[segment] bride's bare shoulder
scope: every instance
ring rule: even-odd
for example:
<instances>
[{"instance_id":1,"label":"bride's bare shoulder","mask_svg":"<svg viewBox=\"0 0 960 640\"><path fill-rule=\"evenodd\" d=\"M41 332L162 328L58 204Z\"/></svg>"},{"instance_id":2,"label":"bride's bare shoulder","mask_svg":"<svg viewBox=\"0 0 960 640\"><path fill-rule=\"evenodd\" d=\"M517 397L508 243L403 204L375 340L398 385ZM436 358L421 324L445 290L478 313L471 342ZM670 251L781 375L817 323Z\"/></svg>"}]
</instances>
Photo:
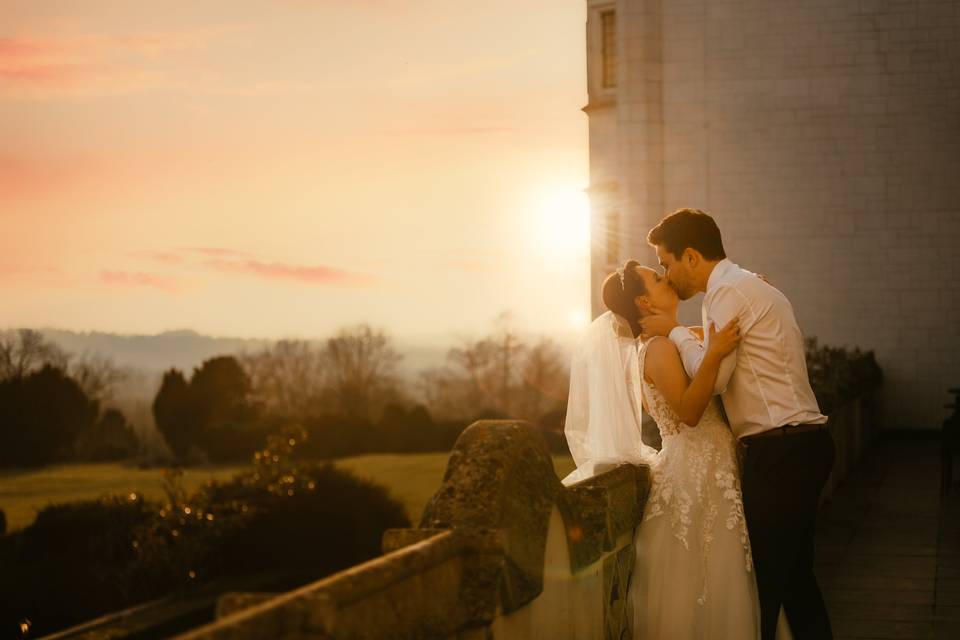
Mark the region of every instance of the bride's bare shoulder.
<instances>
[{"instance_id":1,"label":"bride's bare shoulder","mask_svg":"<svg viewBox=\"0 0 960 640\"><path fill-rule=\"evenodd\" d=\"M677 353L676 347L670 339L662 336L655 336L645 341L645 350L646 356L656 358L670 355L670 352Z\"/></svg>"},{"instance_id":2,"label":"bride's bare shoulder","mask_svg":"<svg viewBox=\"0 0 960 640\"><path fill-rule=\"evenodd\" d=\"M675 368L675 362L679 360L679 353L673 342L668 338L660 336L656 336L646 341L644 353L644 378L649 382L653 382L651 375L652 372L655 376L658 372Z\"/></svg>"}]
</instances>

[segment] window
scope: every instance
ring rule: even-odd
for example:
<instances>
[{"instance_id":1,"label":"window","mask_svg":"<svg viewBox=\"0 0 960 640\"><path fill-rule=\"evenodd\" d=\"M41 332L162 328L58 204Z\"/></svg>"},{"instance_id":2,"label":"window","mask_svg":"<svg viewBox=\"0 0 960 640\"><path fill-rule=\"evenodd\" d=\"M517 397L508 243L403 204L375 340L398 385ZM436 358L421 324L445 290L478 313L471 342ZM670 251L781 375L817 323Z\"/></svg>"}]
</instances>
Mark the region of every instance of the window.
<instances>
[{"instance_id":1,"label":"window","mask_svg":"<svg viewBox=\"0 0 960 640\"><path fill-rule=\"evenodd\" d=\"M612 211L607 214L606 240L607 262L608 265L618 264L620 251L619 242L619 213L616 211Z\"/></svg>"},{"instance_id":2,"label":"window","mask_svg":"<svg viewBox=\"0 0 960 640\"><path fill-rule=\"evenodd\" d=\"M600 12L601 26L602 75L602 88L611 88L616 87L617 59L616 50L616 13L612 10Z\"/></svg>"}]
</instances>

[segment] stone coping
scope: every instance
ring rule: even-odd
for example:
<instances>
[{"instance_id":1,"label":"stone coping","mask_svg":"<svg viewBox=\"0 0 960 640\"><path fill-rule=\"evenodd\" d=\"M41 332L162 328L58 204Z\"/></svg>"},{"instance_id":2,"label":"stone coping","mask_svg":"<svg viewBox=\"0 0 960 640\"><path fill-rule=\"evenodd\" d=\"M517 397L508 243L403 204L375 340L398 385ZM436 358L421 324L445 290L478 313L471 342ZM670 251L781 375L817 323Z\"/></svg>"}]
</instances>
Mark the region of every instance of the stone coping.
<instances>
[{"instance_id":1,"label":"stone coping","mask_svg":"<svg viewBox=\"0 0 960 640\"><path fill-rule=\"evenodd\" d=\"M410 545L390 554L359 564L315 582L282 594L258 593L233 593L224 595L217 606L218 621L178 636L179 640L207 638L254 638L263 629L301 629L339 609L356 603L410 577L425 573L434 567L461 556L467 543L453 531L441 531L424 540Z\"/></svg>"}]
</instances>

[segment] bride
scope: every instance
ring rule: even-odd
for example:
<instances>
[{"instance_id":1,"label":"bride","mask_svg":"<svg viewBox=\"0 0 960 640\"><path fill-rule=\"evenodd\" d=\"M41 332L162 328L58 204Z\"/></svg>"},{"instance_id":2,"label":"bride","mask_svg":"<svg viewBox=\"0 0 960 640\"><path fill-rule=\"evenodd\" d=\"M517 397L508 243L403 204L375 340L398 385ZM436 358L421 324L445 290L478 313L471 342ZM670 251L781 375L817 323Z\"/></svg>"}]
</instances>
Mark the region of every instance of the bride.
<instances>
[{"instance_id":1,"label":"bride","mask_svg":"<svg viewBox=\"0 0 960 640\"><path fill-rule=\"evenodd\" d=\"M602 286L602 300L609 310L592 323L574 355L565 432L577 469L562 480L567 486L620 462L649 464L652 487L634 539L636 558L628 596L632 602L634 637L646 639L759 639L759 605L741 493L735 440L712 393L722 357L735 350L740 339L736 320L718 331L710 327L709 346L698 374L689 382L674 344L666 338L640 339L640 319L653 311L676 315L679 298L665 277L635 261L628 261L621 270L609 275ZM663 438L660 453L640 441L640 407L655 419ZM782 615L779 638L790 637Z\"/></svg>"}]
</instances>

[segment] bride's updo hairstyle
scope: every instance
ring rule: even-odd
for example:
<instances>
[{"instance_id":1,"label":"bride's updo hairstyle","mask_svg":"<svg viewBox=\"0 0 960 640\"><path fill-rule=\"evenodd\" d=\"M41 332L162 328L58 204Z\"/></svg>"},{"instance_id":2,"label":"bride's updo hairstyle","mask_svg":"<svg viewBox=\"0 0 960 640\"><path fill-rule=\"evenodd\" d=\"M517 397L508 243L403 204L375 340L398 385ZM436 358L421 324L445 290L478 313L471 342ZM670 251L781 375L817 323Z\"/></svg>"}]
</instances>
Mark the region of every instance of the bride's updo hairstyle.
<instances>
[{"instance_id":1,"label":"bride's updo hairstyle","mask_svg":"<svg viewBox=\"0 0 960 640\"><path fill-rule=\"evenodd\" d=\"M641 334L640 316L634 301L636 297L647 293L644 281L635 273L635 267L640 266L639 262L635 260L628 260L621 269L608 275L604 281L602 287L601 295L604 305L611 311L625 319L629 324L635 338Z\"/></svg>"}]
</instances>

